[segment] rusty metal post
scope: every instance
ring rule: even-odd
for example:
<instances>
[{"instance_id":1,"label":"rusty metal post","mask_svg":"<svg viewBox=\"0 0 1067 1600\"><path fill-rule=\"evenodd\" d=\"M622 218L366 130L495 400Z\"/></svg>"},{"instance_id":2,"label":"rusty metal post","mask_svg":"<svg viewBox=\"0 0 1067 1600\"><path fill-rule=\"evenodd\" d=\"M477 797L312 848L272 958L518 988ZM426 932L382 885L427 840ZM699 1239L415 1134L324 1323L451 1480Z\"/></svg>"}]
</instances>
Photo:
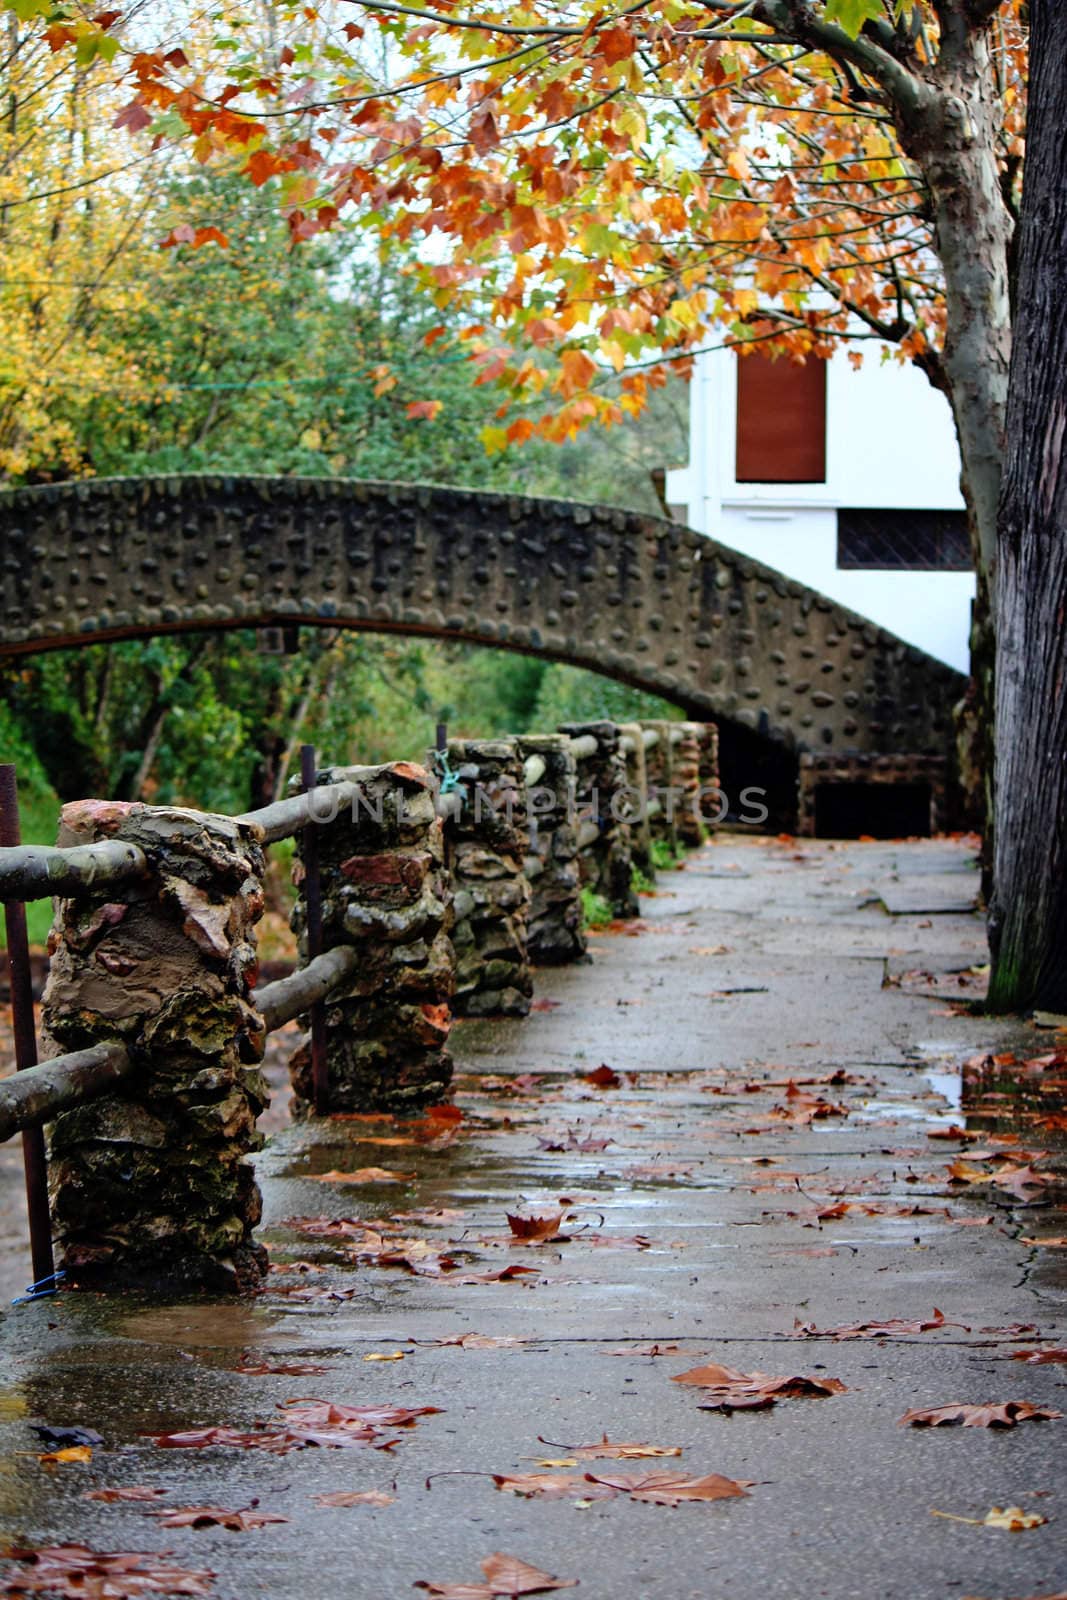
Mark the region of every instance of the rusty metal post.
<instances>
[{"instance_id":1,"label":"rusty metal post","mask_svg":"<svg viewBox=\"0 0 1067 1600\"><path fill-rule=\"evenodd\" d=\"M307 956L309 963L322 953L322 910L318 839L312 805L311 814L303 832L304 853ZM324 1116L329 1114L329 1088L324 1001L319 1000L312 1004L309 1012L310 1020L313 1102L316 1115ZM316 782L316 755L314 746L305 744L300 751L301 784L305 793L314 789Z\"/></svg>"},{"instance_id":2,"label":"rusty metal post","mask_svg":"<svg viewBox=\"0 0 1067 1600\"><path fill-rule=\"evenodd\" d=\"M4 907L16 1070L22 1071L37 1064L37 1048L25 908L21 901L6 901ZM42 1128L23 1130L22 1139L34 1289L53 1286L55 1274L47 1180L47 1158ZM3 763L0 767L0 846L9 847L20 845L16 771L15 766Z\"/></svg>"}]
</instances>

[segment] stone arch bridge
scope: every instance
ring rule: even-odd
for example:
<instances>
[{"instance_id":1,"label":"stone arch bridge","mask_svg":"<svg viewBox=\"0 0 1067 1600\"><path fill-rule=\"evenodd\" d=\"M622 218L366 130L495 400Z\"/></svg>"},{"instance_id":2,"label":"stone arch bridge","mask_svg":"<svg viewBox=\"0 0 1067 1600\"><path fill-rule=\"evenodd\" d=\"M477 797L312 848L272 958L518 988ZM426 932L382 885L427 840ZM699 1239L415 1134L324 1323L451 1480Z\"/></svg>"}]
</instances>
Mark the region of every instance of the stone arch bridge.
<instances>
[{"instance_id":1,"label":"stone arch bridge","mask_svg":"<svg viewBox=\"0 0 1067 1600\"><path fill-rule=\"evenodd\" d=\"M166 632L300 623L425 635L502 647L584 667L662 696L696 718L713 718L799 753L947 757L952 743L952 708L964 685L956 672L812 590L680 525L608 507L453 489L345 480L191 475L86 481L20 489L0 496L0 655L7 656Z\"/></svg>"}]
</instances>

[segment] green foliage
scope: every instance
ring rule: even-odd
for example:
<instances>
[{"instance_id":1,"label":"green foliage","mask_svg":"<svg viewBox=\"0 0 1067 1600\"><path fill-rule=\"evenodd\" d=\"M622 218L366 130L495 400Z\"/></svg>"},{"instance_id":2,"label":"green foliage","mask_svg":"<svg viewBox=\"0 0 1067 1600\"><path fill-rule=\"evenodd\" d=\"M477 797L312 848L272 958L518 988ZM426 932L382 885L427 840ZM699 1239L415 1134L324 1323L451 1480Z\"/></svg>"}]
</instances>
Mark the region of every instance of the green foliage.
<instances>
[{"instance_id":1,"label":"green foliage","mask_svg":"<svg viewBox=\"0 0 1067 1600\"><path fill-rule=\"evenodd\" d=\"M631 869L631 884L636 894L651 894L655 892L655 881L650 877L638 866L634 864Z\"/></svg>"},{"instance_id":2,"label":"green foliage","mask_svg":"<svg viewBox=\"0 0 1067 1600\"><path fill-rule=\"evenodd\" d=\"M25 732L7 706L0 702L0 763L15 764L18 788L20 830L23 843L53 845L56 841L59 801ZM29 937L32 943L39 944L46 940L52 917L51 901L30 902L26 909ZM0 918L0 948L6 948L6 937L2 918Z\"/></svg>"},{"instance_id":3,"label":"green foliage","mask_svg":"<svg viewBox=\"0 0 1067 1600\"><path fill-rule=\"evenodd\" d=\"M674 870L683 856L684 852L676 851L666 839L656 838L651 841L650 853L654 868L658 871L665 871Z\"/></svg>"},{"instance_id":4,"label":"green foliage","mask_svg":"<svg viewBox=\"0 0 1067 1600\"><path fill-rule=\"evenodd\" d=\"M593 928L605 926L613 920L613 911L609 902L602 896L587 887L581 889L582 927Z\"/></svg>"},{"instance_id":5,"label":"green foliage","mask_svg":"<svg viewBox=\"0 0 1067 1600\"><path fill-rule=\"evenodd\" d=\"M682 714L663 700L615 681L571 666L552 663L545 671L535 707L533 721L536 726L551 729L561 723L600 720L628 721L678 717Z\"/></svg>"}]
</instances>

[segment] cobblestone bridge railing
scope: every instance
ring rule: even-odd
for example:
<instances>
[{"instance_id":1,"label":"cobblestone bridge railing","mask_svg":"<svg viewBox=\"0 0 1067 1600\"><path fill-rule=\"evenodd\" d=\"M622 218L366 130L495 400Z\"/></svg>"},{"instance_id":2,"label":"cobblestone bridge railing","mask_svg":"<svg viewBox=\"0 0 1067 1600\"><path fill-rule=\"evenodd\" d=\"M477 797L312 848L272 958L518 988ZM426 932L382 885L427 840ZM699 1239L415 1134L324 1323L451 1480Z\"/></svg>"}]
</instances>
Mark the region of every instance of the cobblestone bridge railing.
<instances>
[{"instance_id":1,"label":"cobblestone bridge railing","mask_svg":"<svg viewBox=\"0 0 1067 1600\"><path fill-rule=\"evenodd\" d=\"M20 847L9 809L0 860L0 896L6 904L18 1073L0 1082L0 1140L21 1131L26 1145L35 1289L54 1287L53 1241L62 1278L73 1284L252 1288L261 1280L266 1260L253 1235L261 1204L249 1156L262 1143L255 1121L269 1101L260 1066L268 1033L299 1016L308 1030L290 1061L296 1114L412 1110L445 1096L452 1072L446 1045L453 1015L526 1014L536 966L583 959L585 911L625 918L637 915L636 869L649 878L664 851L700 842L717 817L714 728L699 723L596 724L568 726L555 735L443 742L423 766L402 762L375 767L305 767L302 791L259 811L231 817L176 808L91 800L63 807L57 848ZM295 834L299 966L288 978L257 985L256 923L264 908L265 850ZM42 1004L44 1062L39 1065L26 963L23 901L48 897L55 898L50 969ZM50 1123L47 1201L41 1128Z\"/></svg>"}]
</instances>

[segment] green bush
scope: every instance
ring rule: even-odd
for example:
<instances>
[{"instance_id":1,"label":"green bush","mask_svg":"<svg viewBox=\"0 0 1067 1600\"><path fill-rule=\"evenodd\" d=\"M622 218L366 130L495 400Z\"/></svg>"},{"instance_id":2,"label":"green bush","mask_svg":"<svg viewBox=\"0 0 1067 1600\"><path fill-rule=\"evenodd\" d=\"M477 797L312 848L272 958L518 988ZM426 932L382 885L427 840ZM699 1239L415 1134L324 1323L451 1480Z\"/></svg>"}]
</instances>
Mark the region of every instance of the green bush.
<instances>
[{"instance_id":1,"label":"green bush","mask_svg":"<svg viewBox=\"0 0 1067 1600\"><path fill-rule=\"evenodd\" d=\"M589 888L582 888L581 893L583 927L601 927L613 921L613 911L609 901Z\"/></svg>"}]
</instances>

